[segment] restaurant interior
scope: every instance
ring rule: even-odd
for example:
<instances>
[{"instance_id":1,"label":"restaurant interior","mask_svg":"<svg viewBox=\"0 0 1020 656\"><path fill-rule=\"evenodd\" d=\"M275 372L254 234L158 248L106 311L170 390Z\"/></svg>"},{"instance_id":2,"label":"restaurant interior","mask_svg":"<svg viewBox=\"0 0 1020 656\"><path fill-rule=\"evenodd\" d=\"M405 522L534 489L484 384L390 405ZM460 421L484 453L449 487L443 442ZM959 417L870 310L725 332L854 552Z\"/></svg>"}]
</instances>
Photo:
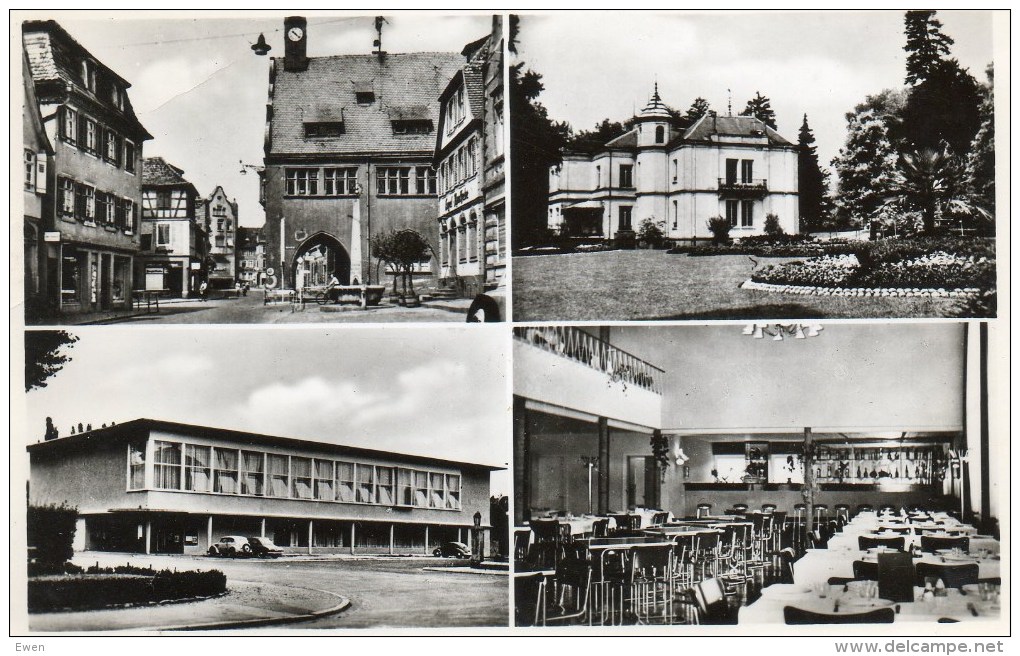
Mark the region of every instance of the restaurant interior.
<instances>
[{"instance_id":1,"label":"restaurant interior","mask_svg":"<svg viewBox=\"0 0 1020 656\"><path fill-rule=\"evenodd\" d=\"M956 623L998 621L1003 617L999 551L1001 495L1005 495L1008 443L1001 420L988 414L989 324L963 323L786 323L696 326L521 326L514 328L514 588L516 623L520 626L621 625Z\"/></svg>"}]
</instances>

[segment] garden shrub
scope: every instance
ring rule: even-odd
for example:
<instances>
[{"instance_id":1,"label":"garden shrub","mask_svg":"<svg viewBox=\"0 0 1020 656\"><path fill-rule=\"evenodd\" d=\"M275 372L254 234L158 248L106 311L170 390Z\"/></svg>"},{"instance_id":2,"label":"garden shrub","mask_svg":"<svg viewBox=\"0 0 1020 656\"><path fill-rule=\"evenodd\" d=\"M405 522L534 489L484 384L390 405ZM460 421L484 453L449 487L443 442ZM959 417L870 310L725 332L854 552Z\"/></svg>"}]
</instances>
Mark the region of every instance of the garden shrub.
<instances>
[{"instance_id":1,"label":"garden shrub","mask_svg":"<svg viewBox=\"0 0 1020 656\"><path fill-rule=\"evenodd\" d=\"M34 548L34 559L39 563L46 565L57 565L61 566L73 556L73 544L78 514L77 508L62 503L61 505L30 505L27 510L26 526L28 546Z\"/></svg>"},{"instance_id":2,"label":"garden shrub","mask_svg":"<svg viewBox=\"0 0 1020 656\"><path fill-rule=\"evenodd\" d=\"M33 578L28 581L28 609L30 613L49 612L60 610L83 610L130 604L140 604L211 596L226 592L226 576L218 570L177 572L169 570L156 571L128 567L132 569L150 573L112 574L108 573L71 576Z\"/></svg>"},{"instance_id":3,"label":"garden shrub","mask_svg":"<svg viewBox=\"0 0 1020 656\"><path fill-rule=\"evenodd\" d=\"M728 219L721 216L717 216L707 220L707 229L713 234L713 243L718 244L726 244L729 240L729 234L732 227Z\"/></svg>"},{"instance_id":4,"label":"garden shrub","mask_svg":"<svg viewBox=\"0 0 1020 656\"><path fill-rule=\"evenodd\" d=\"M765 234L769 236L775 237L786 234L782 227L778 215L770 213L765 216L764 230Z\"/></svg>"}]
</instances>

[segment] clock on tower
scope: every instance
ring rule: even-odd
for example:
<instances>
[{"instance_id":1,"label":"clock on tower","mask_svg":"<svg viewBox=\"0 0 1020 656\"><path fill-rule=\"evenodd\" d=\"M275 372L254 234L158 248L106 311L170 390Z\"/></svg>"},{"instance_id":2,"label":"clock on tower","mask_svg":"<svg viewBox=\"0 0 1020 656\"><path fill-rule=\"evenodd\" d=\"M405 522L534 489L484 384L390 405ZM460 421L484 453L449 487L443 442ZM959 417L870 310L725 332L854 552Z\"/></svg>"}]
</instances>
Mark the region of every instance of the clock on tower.
<instances>
[{"instance_id":1,"label":"clock on tower","mask_svg":"<svg viewBox=\"0 0 1020 656\"><path fill-rule=\"evenodd\" d=\"M303 71L307 69L308 62L307 53L307 22L305 18L300 16L286 17L284 23L285 47L284 70L289 71Z\"/></svg>"}]
</instances>

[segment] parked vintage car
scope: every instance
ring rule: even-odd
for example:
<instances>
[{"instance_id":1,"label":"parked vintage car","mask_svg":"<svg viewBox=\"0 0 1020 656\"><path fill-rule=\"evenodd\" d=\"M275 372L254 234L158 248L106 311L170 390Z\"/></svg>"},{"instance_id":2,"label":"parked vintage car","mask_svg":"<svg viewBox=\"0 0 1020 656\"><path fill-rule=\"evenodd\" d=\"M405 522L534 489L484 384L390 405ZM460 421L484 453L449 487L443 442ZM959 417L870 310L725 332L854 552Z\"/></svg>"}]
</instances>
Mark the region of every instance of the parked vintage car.
<instances>
[{"instance_id":1,"label":"parked vintage car","mask_svg":"<svg viewBox=\"0 0 1020 656\"><path fill-rule=\"evenodd\" d=\"M447 542L436 548L433 552L433 556L443 557L470 558L472 554L470 548L463 542Z\"/></svg>"},{"instance_id":2,"label":"parked vintage car","mask_svg":"<svg viewBox=\"0 0 1020 656\"><path fill-rule=\"evenodd\" d=\"M261 558L277 558L283 555L284 550L274 544L272 540L266 537L254 536L248 538L248 546L250 546L252 555Z\"/></svg>"},{"instance_id":3,"label":"parked vintage car","mask_svg":"<svg viewBox=\"0 0 1020 656\"><path fill-rule=\"evenodd\" d=\"M228 557L243 556L247 556L252 554L252 548L247 537L235 535L222 536L216 543L209 547L208 554L211 556L224 556Z\"/></svg>"}]
</instances>

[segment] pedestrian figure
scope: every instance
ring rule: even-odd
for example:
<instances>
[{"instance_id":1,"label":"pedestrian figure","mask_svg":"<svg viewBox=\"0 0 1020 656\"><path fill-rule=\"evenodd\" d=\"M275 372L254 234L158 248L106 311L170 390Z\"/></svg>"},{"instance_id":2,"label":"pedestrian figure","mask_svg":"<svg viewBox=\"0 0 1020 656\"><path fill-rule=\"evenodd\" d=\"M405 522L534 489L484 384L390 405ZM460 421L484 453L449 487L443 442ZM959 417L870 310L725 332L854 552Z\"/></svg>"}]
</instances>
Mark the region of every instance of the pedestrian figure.
<instances>
[{"instance_id":1,"label":"pedestrian figure","mask_svg":"<svg viewBox=\"0 0 1020 656\"><path fill-rule=\"evenodd\" d=\"M207 300L206 295L208 286L207 282L203 280L199 287L199 292L200 300L204 302Z\"/></svg>"}]
</instances>

